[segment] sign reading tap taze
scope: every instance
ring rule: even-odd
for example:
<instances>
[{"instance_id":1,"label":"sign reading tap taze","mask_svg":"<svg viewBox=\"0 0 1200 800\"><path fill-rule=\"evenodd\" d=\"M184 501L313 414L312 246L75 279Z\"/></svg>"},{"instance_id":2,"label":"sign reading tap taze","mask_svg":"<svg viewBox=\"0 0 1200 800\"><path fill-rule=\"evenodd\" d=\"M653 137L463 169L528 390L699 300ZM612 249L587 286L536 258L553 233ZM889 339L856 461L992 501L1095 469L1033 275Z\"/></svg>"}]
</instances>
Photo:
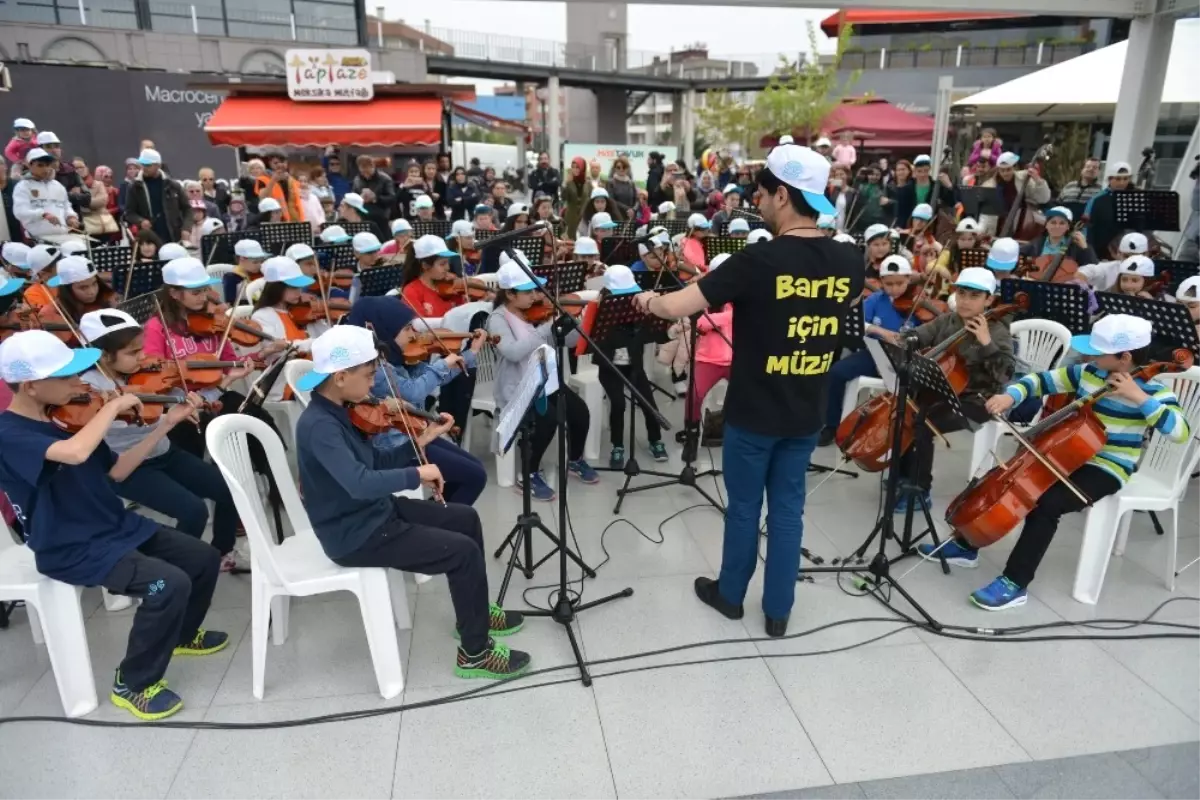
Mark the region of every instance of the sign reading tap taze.
<instances>
[{"instance_id":1,"label":"sign reading tap taze","mask_svg":"<svg viewBox=\"0 0 1200 800\"><path fill-rule=\"evenodd\" d=\"M287 86L289 97L296 101L369 101L375 96L371 74L371 55L366 49L291 49L286 52Z\"/></svg>"}]
</instances>

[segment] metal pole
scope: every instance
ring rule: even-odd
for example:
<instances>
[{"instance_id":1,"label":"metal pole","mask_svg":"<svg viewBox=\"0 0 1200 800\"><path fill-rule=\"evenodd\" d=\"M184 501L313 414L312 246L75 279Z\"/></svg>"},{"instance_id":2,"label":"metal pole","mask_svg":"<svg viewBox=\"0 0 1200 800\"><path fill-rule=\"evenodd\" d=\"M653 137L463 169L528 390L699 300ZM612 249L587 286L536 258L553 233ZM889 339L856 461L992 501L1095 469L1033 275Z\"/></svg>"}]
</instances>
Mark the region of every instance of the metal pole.
<instances>
[{"instance_id":1,"label":"metal pole","mask_svg":"<svg viewBox=\"0 0 1200 800\"><path fill-rule=\"evenodd\" d=\"M78 7L81 21L81 25L85 26L88 24L87 21L84 0L78 0Z\"/></svg>"},{"instance_id":2,"label":"metal pole","mask_svg":"<svg viewBox=\"0 0 1200 800\"><path fill-rule=\"evenodd\" d=\"M191 5L190 8L191 19L193 31L194 34L198 35L198 22L196 9L195 5Z\"/></svg>"}]
</instances>

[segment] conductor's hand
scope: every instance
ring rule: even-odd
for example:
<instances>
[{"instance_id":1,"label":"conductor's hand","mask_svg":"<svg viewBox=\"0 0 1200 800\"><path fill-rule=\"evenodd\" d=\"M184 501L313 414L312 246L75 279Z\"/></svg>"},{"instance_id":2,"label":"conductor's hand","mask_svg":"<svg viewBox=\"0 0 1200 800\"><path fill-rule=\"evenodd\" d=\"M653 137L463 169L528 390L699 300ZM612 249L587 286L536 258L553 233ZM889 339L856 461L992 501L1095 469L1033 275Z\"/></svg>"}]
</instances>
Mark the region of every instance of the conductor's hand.
<instances>
[{"instance_id":1,"label":"conductor's hand","mask_svg":"<svg viewBox=\"0 0 1200 800\"><path fill-rule=\"evenodd\" d=\"M992 341L987 320L983 315L979 315L970 319L965 322L964 326L977 340L982 345L988 345Z\"/></svg>"},{"instance_id":2,"label":"conductor's hand","mask_svg":"<svg viewBox=\"0 0 1200 800\"><path fill-rule=\"evenodd\" d=\"M417 469L422 484L431 488L435 495L441 496L444 488L444 480L439 468L435 463L420 465Z\"/></svg>"},{"instance_id":3,"label":"conductor's hand","mask_svg":"<svg viewBox=\"0 0 1200 800\"><path fill-rule=\"evenodd\" d=\"M1002 415L1016 403L1013 398L1005 392L991 397L985 403L985 408L991 415Z\"/></svg>"},{"instance_id":4,"label":"conductor's hand","mask_svg":"<svg viewBox=\"0 0 1200 800\"><path fill-rule=\"evenodd\" d=\"M648 291L646 292L642 292L634 295L634 301L641 311L645 313L650 313L650 304L653 299L659 296L658 293Z\"/></svg>"}]
</instances>

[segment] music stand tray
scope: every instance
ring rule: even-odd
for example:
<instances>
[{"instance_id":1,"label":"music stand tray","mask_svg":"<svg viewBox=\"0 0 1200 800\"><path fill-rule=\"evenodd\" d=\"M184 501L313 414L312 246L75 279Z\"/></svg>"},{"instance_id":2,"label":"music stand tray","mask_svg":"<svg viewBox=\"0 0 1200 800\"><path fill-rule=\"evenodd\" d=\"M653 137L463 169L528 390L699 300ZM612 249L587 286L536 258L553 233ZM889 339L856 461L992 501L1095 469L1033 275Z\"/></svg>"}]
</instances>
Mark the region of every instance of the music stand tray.
<instances>
[{"instance_id":1,"label":"music stand tray","mask_svg":"<svg viewBox=\"0 0 1200 800\"><path fill-rule=\"evenodd\" d=\"M156 313L157 307L155 302L156 298L156 293L148 293L133 297L121 303L117 307L131 315L139 324L144 325Z\"/></svg>"},{"instance_id":2,"label":"music stand tray","mask_svg":"<svg viewBox=\"0 0 1200 800\"><path fill-rule=\"evenodd\" d=\"M374 233L374 229L371 223L367 221L359 221L355 222L343 221L337 221L335 222L326 222L322 224L321 229L322 231L334 225L341 227L346 233L352 236L358 233Z\"/></svg>"},{"instance_id":3,"label":"music stand tray","mask_svg":"<svg viewBox=\"0 0 1200 800\"><path fill-rule=\"evenodd\" d=\"M652 219L648 226L652 228L659 226L664 227L672 238L676 236L687 232L687 224L686 220L678 219L666 219L656 220Z\"/></svg>"},{"instance_id":4,"label":"music stand tray","mask_svg":"<svg viewBox=\"0 0 1200 800\"><path fill-rule=\"evenodd\" d=\"M555 267L547 264L531 265L532 271L540 278L544 278L547 282L543 289L543 293L552 295L574 293L584 290L589 265L585 262L578 261L558 262Z\"/></svg>"},{"instance_id":5,"label":"music stand tray","mask_svg":"<svg viewBox=\"0 0 1200 800\"><path fill-rule=\"evenodd\" d=\"M112 272L112 287L117 296L137 296L153 292L163 285L162 268L164 262L158 261L140 263L133 266L131 277L128 263L123 267L119 267ZM128 293L125 288L127 277L130 281L130 287Z\"/></svg>"},{"instance_id":6,"label":"music stand tray","mask_svg":"<svg viewBox=\"0 0 1200 800\"><path fill-rule=\"evenodd\" d=\"M1142 191L1116 192L1105 196L1113 198L1115 213L1115 220L1118 226L1140 230L1180 231L1178 193L1168 190L1146 190Z\"/></svg>"},{"instance_id":7,"label":"music stand tray","mask_svg":"<svg viewBox=\"0 0 1200 800\"><path fill-rule=\"evenodd\" d=\"M91 261L97 272L107 272L111 274L128 268L132 259L132 248L128 245L110 245L102 247L96 247L91 250Z\"/></svg>"},{"instance_id":8,"label":"music stand tray","mask_svg":"<svg viewBox=\"0 0 1200 800\"><path fill-rule=\"evenodd\" d=\"M400 289L403 270L402 264L369 268L358 273L362 296L380 296L385 295L393 289Z\"/></svg>"},{"instance_id":9,"label":"music stand tray","mask_svg":"<svg viewBox=\"0 0 1200 800\"><path fill-rule=\"evenodd\" d=\"M417 220L412 223L414 231L414 237L418 238L421 236L432 234L444 238L449 235L451 227L450 221L444 220Z\"/></svg>"},{"instance_id":10,"label":"music stand tray","mask_svg":"<svg viewBox=\"0 0 1200 800\"><path fill-rule=\"evenodd\" d=\"M959 261L960 269L971 267L974 268L987 268L986 263L988 255L988 250L983 248L976 247L960 251L959 256Z\"/></svg>"},{"instance_id":11,"label":"music stand tray","mask_svg":"<svg viewBox=\"0 0 1200 800\"><path fill-rule=\"evenodd\" d=\"M1155 345L1167 345L1190 350L1197 361L1200 361L1200 339L1197 335L1195 323L1191 319L1187 308L1183 304L1148 299L1139 297L1103 292L1096 294L1102 311L1107 313L1132 315L1149 320L1152 324L1152 339Z\"/></svg>"},{"instance_id":12,"label":"music stand tray","mask_svg":"<svg viewBox=\"0 0 1200 800\"><path fill-rule=\"evenodd\" d=\"M473 237L472 237L477 244L487 242L496 236L500 232L493 230L473 230Z\"/></svg>"},{"instance_id":13,"label":"music stand tray","mask_svg":"<svg viewBox=\"0 0 1200 800\"><path fill-rule=\"evenodd\" d=\"M1011 303L1019 292L1028 295L1031 303L1026 311L1016 312L1015 317L1022 319L1044 318L1061 323L1074 334L1081 334L1090 331L1089 296L1087 289L1073 283L1049 283L1024 279L1008 279L1000 281L1000 298L1002 303Z\"/></svg>"},{"instance_id":14,"label":"music stand tray","mask_svg":"<svg viewBox=\"0 0 1200 800\"><path fill-rule=\"evenodd\" d=\"M513 241L512 247L522 252L525 256L530 267L536 267L541 266L544 262L544 247L545 241L539 237L519 237Z\"/></svg>"},{"instance_id":15,"label":"music stand tray","mask_svg":"<svg viewBox=\"0 0 1200 800\"><path fill-rule=\"evenodd\" d=\"M339 269L357 269L357 261L350 243L343 243L339 244L331 244L315 245L313 249L316 255L319 268L324 271L331 271Z\"/></svg>"},{"instance_id":16,"label":"music stand tray","mask_svg":"<svg viewBox=\"0 0 1200 800\"><path fill-rule=\"evenodd\" d=\"M234 248L237 242L247 238L253 238L258 229L244 229L239 231L227 231L204 235L201 240L201 258L205 264L218 263L238 263Z\"/></svg>"},{"instance_id":17,"label":"music stand tray","mask_svg":"<svg viewBox=\"0 0 1200 800\"><path fill-rule=\"evenodd\" d=\"M607 265L620 264L631 265L641 258L637 248L632 238L611 236L600 241L601 261Z\"/></svg>"},{"instance_id":18,"label":"music stand tray","mask_svg":"<svg viewBox=\"0 0 1200 800\"><path fill-rule=\"evenodd\" d=\"M247 231L247 237L256 239L267 251L275 255L282 255L290 245L300 243L311 244L313 239L311 225L306 222L282 222L278 223L269 223Z\"/></svg>"},{"instance_id":19,"label":"music stand tray","mask_svg":"<svg viewBox=\"0 0 1200 800\"><path fill-rule=\"evenodd\" d=\"M719 254L732 254L740 251L745 248L747 242L745 237L739 238L726 235L713 236L711 235L704 239L704 248L706 261L710 262Z\"/></svg>"}]
</instances>

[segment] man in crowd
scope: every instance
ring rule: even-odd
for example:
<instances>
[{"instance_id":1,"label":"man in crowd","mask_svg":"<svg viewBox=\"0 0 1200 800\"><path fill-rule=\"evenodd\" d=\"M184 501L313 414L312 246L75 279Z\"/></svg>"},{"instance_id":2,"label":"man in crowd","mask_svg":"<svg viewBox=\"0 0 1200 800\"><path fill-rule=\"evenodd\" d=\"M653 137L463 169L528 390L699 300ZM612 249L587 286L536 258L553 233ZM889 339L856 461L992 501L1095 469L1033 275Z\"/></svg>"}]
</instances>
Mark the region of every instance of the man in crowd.
<instances>
[{"instance_id":1,"label":"man in crowd","mask_svg":"<svg viewBox=\"0 0 1200 800\"><path fill-rule=\"evenodd\" d=\"M1084 162L1079 179L1068 183L1062 188L1058 201L1060 204L1073 203L1086 203L1103 190L1100 180L1100 162L1098 158L1091 157Z\"/></svg>"},{"instance_id":2,"label":"man in crowd","mask_svg":"<svg viewBox=\"0 0 1200 800\"><path fill-rule=\"evenodd\" d=\"M129 189L131 188L141 171L141 167L136 157L130 157L125 160L125 175L118 192L118 206L123 210L126 206Z\"/></svg>"},{"instance_id":3,"label":"man in crowd","mask_svg":"<svg viewBox=\"0 0 1200 800\"><path fill-rule=\"evenodd\" d=\"M37 146L42 148L56 160L57 164L55 177L63 186L66 190L72 207L76 213L81 214L90 204L91 194L72 164L63 158L61 142L55 133L51 131L44 131L37 134L36 138Z\"/></svg>"},{"instance_id":4,"label":"man in crowd","mask_svg":"<svg viewBox=\"0 0 1200 800\"><path fill-rule=\"evenodd\" d=\"M215 173L212 168L204 167L199 170L198 177L205 200L214 203L221 218L224 219L228 213L230 196L226 187L217 183Z\"/></svg>"},{"instance_id":5,"label":"man in crowd","mask_svg":"<svg viewBox=\"0 0 1200 800\"><path fill-rule=\"evenodd\" d=\"M559 171L551 166L550 155L547 151L539 152L537 168L530 175L529 185L531 192L535 195L539 193L545 194L557 202L561 185L561 177Z\"/></svg>"},{"instance_id":6,"label":"man in crowd","mask_svg":"<svg viewBox=\"0 0 1200 800\"><path fill-rule=\"evenodd\" d=\"M170 178L163 169L161 155L154 149L144 149L139 156L138 163L141 169L127 192L124 219L128 225L142 228L151 227L164 242L179 242L191 230L192 214L185 193L180 184Z\"/></svg>"},{"instance_id":7,"label":"man in crowd","mask_svg":"<svg viewBox=\"0 0 1200 800\"><path fill-rule=\"evenodd\" d=\"M335 206L340 205L342 198L346 193L351 191L351 181L344 172L341 156L336 147L330 146L326 150L322 160L322 165L325 171L328 184L333 193L333 201Z\"/></svg>"},{"instance_id":8,"label":"man in crowd","mask_svg":"<svg viewBox=\"0 0 1200 800\"><path fill-rule=\"evenodd\" d=\"M1132 171L1128 162L1110 162L1106 168L1107 186L1088 200L1084 213L1089 219L1086 235L1091 246L1102 260L1110 255L1110 246L1123 229L1116 220L1116 203L1108 196L1129 192L1138 191L1132 181Z\"/></svg>"},{"instance_id":9,"label":"man in crowd","mask_svg":"<svg viewBox=\"0 0 1200 800\"><path fill-rule=\"evenodd\" d=\"M280 221L291 222L306 221L299 184L290 174L287 159L281 154L270 154L264 158L268 171L255 179L255 192L259 201L271 196L279 203L283 213Z\"/></svg>"},{"instance_id":10,"label":"man in crowd","mask_svg":"<svg viewBox=\"0 0 1200 800\"><path fill-rule=\"evenodd\" d=\"M377 232L385 232L389 230L389 222L396 214L397 195L395 185L391 177L381 170L377 169L374 158L368 155L360 155L357 159L358 174L354 179L352 185L353 192L360 195L367 211L367 217ZM387 238L387 234L383 233L380 238Z\"/></svg>"}]
</instances>

